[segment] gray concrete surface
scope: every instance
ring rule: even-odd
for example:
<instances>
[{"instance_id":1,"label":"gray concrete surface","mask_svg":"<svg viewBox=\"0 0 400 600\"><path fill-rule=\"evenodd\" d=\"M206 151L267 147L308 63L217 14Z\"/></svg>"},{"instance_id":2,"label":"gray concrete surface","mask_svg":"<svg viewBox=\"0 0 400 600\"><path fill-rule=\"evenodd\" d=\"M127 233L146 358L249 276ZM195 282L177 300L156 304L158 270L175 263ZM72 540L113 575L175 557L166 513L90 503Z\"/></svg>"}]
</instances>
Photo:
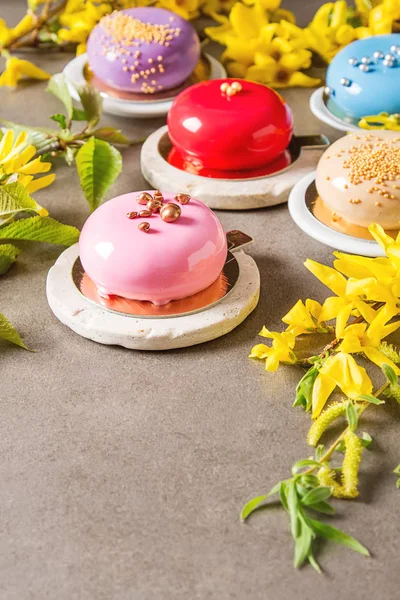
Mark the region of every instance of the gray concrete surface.
<instances>
[{"instance_id":1,"label":"gray concrete surface","mask_svg":"<svg viewBox=\"0 0 400 600\"><path fill-rule=\"evenodd\" d=\"M36 351L35 355L9 346L1 345L0 524L0 596L2 600L246 600L306 600L373 597L380 600L399 598L399 496L391 470L400 462L398 412L391 406L365 418L365 427L376 439L373 450L364 458L360 501L338 503L338 524L363 541L374 552L371 560L337 547L321 547L320 560L326 575L318 576L309 568L296 573L292 567L292 548L285 515L278 509L262 512L245 525L239 523L238 514L243 502L286 476L293 461L309 454L305 441L309 418L291 406L299 372L286 368L271 376L264 372L263 365L246 359L263 323L279 328L279 318L300 297L323 298L324 290L301 265L308 256L329 263L330 250L306 237L291 221L286 206L266 210L218 213L226 229L239 228L256 238L252 251L262 273L262 291L259 307L241 327L220 340L186 350L149 354L100 346L80 338L57 321L48 308L45 295L45 276L60 250L27 243L17 265L0 283L0 306ZM44 85L38 83L14 91L0 90L0 116L34 125L47 125L47 116L60 110L57 100L43 93ZM37 196L54 217L81 227L88 213L74 170L58 163L56 183ZM322 132L338 137L314 119L308 109L309 90L292 90L284 94L294 108L297 133ZM146 187L139 170L139 148L124 152L124 171L111 192L115 195ZM106 117L104 123L120 127L132 137L150 133L164 121L141 123ZM15 21L22 13L23 1L0 2L0 16ZM320 2L287 2L283 5L297 10L303 23ZM41 56L39 63L52 72L59 71L69 56Z\"/></svg>"}]
</instances>

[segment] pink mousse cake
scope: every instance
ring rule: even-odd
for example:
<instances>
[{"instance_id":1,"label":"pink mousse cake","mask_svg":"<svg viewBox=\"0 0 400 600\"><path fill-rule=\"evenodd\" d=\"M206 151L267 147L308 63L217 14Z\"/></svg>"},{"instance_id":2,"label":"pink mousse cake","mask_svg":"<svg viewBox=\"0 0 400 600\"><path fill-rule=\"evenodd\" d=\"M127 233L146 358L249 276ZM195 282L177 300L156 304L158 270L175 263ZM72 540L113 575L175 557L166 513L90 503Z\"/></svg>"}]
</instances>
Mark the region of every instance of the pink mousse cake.
<instances>
[{"instance_id":1,"label":"pink mousse cake","mask_svg":"<svg viewBox=\"0 0 400 600\"><path fill-rule=\"evenodd\" d=\"M198 200L185 196L180 203L180 195L148 191L124 194L105 203L93 212L84 225L79 242L81 263L85 271L98 287L99 293L106 296L115 295L142 301L150 301L157 305L167 304L171 300L183 299L207 288L218 278L225 263L227 252L226 236L218 219L210 209ZM156 208L151 214L141 199L145 193L155 198L161 198L161 210ZM171 222L168 217L172 211L175 220ZM143 208L146 216L139 216Z\"/></svg>"},{"instance_id":2,"label":"pink mousse cake","mask_svg":"<svg viewBox=\"0 0 400 600\"><path fill-rule=\"evenodd\" d=\"M87 47L89 67L102 82L115 89L128 92L151 94L157 93L177 87L184 83L194 70L200 58L200 41L195 29L189 22L170 11L154 7L139 7L115 12L102 18L89 37Z\"/></svg>"}]
</instances>

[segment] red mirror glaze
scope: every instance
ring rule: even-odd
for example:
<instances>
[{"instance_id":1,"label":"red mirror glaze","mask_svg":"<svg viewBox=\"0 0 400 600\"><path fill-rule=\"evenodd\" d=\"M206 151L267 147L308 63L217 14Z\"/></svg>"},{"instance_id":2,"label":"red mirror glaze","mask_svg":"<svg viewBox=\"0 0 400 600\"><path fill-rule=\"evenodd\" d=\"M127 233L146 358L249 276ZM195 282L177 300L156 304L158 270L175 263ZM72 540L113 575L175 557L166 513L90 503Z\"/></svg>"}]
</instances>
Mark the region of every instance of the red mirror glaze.
<instances>
[{"instance_id":1,"label":"red mirror glaze","mask_svg":"<svg viewBox=\"0 0 400 600\"><path fill-rule=\"evenodd\" d=\"M281 96L273 90L263 85L243 80L226 79L202 82L183 91L175 99L168 115L168 126L170 139L181 154L200 161L204 168L219 170L234 170L257 169L275 160L288 146L292 136L293 126L292 112ZM234 81L239 81L243 89L230 96L221 91L221 85L226 82L231 85Z\"/></svg>"},{"instance_id":2,"label":"red mirror glaze","mask_svg":"<svg viewBox=\"0 0 400 600\"><path fill-rule=\"evenodd\" d=\"M205 167L198 159L194 159L187 155L183 155L174 147L172 147L167 158L169 164L181 170L198 176L216 179L244 179L265 177L279 172L285 169L292 164L292 158L289 150L285 150L279 157L265 165L254 169L238 170L230 170L212 169Z\"/></svg>"}]
</instances>

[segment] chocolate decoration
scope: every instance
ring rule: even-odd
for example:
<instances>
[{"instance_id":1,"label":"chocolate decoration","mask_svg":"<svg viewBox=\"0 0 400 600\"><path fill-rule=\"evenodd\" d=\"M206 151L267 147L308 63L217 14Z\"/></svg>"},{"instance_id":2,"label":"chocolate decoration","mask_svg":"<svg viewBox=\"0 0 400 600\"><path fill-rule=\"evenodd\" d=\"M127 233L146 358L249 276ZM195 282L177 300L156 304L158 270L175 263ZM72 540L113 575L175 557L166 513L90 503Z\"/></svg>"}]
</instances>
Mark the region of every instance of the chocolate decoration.
<instances>
[{"instance_id":1,"label":"chocolate decoration","mask_svg":"<svg viewBox=\"0 0 400 600\"><path fill-rule=\"evenodd\" d=\"M162 208L160 212L160 215L163 220L168 223L176 221L180 216L181 214L181 209L179 205L172 203L166 203Z\"/></svg>"},{"instance_id":2,"label":"chocolate decoration","mask_svg":"<svg viewBox=\"0 0 400 600\"><path fill-rule=\"evenodd\" d=\"M183 205L187 204L190 200L191 196L187 194L180 193L176 195L175 195L174 199Z\"/></svg>"},{"instance_id":3,"label":"chocolate decoration","mask_svg":"<svg viewBox=\"0 0 400 600\"><path fill-rule=\"evenodd\" d=\"M137 198L137 202L142 205L146 205L150 200L153 200L152 195L146 192L142 192Z\"/></svg>"},{"instance_id":4,"label":"chocolate decoration","mask_svg":"<svg viewBox=\"0 0 400 600\"><path fill-rule=\"evenodd\" d=\"M152 211L147 209L145 209L139 212L139 217L148 217L152 215Z\"/></svg>"},{"instance_id":5,"label":"chocolate decoration","mask_svg":"<svg viewBox=\"0 0 400 600\"><path fill-rule=\"evenodd\" d=\"M132 219L136 218L138 216L138 212L134 211L130 212L128 212L126 216L128 217L126 218Z\"/></svg>"},{"instance_id":6,"label":"chocolate decoration","mask_svg":"<svg viewBox=\"0 0 400 600\"><path fill-rule=\"evenodd\" d=\"M150 212L151 210L151 213L155 213L159 211L162 207L163 206L162 202L155 197L154 198L148 201L147 203L147 207Z\"/></svg>"},{"instance_id":7,"label":"chocolate decoration","mask_svg":"<svg viewBox=\"0 0 400 600\"><path fill-rule=\"evenodd\" d=\"M148 232L150 228L150 224L147 222L142 222L138 224L138 229L146 233Z\"/></svg>"}]
</instances>

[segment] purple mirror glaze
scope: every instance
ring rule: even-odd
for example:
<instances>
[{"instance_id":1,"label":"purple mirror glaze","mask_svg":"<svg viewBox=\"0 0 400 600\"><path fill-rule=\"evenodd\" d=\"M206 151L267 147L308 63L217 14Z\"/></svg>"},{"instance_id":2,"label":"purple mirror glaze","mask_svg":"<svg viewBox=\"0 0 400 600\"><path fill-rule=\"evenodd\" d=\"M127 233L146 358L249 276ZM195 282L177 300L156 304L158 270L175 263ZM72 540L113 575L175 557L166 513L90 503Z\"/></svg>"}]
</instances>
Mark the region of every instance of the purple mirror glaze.
<instances>
[{"instance_id":1,"label":"purple mirror glaze","mask_svg":"<svg viewBox=\"0 0 400 600\"><path fill-rule=\"evenodd\" d=\"M195 68L200 58L200 42L194 27L188 22L171 11L153 7L142 7L115 12L104 17L93 30L88 39L87 49L89 66L96 76L109 86L122 91L151 94L178 87L188 78Z\"/></svg>"}]
</instances>

